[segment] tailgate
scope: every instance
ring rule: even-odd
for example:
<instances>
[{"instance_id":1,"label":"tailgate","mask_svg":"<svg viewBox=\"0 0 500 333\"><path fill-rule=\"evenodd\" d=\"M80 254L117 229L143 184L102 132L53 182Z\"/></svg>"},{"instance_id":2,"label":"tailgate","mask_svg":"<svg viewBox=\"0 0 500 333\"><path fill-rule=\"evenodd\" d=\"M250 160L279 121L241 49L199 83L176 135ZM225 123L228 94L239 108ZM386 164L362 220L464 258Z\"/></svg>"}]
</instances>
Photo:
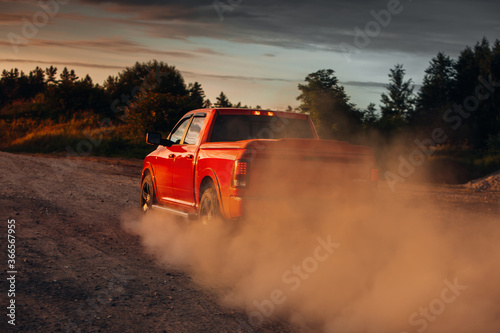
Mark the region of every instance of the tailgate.
<instances>
[{"instance_id":1,"label":"tailgate","mask_svg":"<svg viewBox=\"0 0 500 333\"><path fill-rule=\"evenodd\" d=\"M345 142L321 140L297 139L284 139L280 140L257 140L247 146L251 151L248 195L253 196L277 196L281 197L298 196L327 196L339 191L344 192L353 189L370 187L372 183L372 170L374 166L374 160L372 152L368 147L352 145Z\"/></svg>"}]
</instances>

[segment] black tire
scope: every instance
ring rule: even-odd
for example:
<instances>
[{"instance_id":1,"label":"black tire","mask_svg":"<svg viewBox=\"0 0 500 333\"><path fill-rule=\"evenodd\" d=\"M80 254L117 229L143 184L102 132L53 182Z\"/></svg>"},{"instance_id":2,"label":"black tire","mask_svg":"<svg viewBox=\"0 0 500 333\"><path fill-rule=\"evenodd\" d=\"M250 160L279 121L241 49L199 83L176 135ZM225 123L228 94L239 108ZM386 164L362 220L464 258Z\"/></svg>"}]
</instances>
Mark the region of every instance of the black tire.
<instances>
[{"instance_id":1,"label":"black tire","mask_svg":"<svg viewBox=\"0 0 500 333\"><path fill-rule=\"evenodd\" d=\"M216 190L213 186L208 186L204 191L201 197L198 217L199 221L203 224L208 224L220 218L221 214L220 215L220 210L218 198Z\"/></svg>"},{"instance_id":2,"label":"black tire","mask_svg":"<svg viewBox=\"0 0 500 333\"><path fill-rule=\"evenodd\" d=\"M145 213L146 212L152 207L155 197L153 182L150 174L148 174L144 177L141 189L141 207Z\"/></svg>"}]
</instances>

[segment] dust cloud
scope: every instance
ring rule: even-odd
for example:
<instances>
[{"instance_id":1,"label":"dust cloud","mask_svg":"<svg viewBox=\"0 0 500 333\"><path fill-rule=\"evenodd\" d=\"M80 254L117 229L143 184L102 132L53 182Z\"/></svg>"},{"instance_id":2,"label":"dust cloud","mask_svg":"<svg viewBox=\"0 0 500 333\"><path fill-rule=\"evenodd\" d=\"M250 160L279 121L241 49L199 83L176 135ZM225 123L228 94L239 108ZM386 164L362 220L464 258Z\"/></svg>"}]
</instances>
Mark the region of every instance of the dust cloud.
<instances>
[{"instance_id":1,"label":"dust cloud","mask_svg":"<svg viewBox=\"0 0 500 333\"><path fill-rule=\"evenodd\" d=\"M290 201L250 207L247 220L216 222L205 226L195 221L189 223L154 211L143 216L123 218L124 227L141 237L147 251L155 255L160 262L187 272L197 281L215 291L225 306L246 310L247 322L241 327L243 332L257 331L266 320L277 318L291 322L301 332L500 332L500 250L498 220L491 216L459 212L438 207L423 197L413 196L410 191L393 193L382 186L373 199L360 199L354 194L349 201L325 196L310 201L298 194ZM346 186L341 193L350 192Z\"/></svg>"}]
</instances>

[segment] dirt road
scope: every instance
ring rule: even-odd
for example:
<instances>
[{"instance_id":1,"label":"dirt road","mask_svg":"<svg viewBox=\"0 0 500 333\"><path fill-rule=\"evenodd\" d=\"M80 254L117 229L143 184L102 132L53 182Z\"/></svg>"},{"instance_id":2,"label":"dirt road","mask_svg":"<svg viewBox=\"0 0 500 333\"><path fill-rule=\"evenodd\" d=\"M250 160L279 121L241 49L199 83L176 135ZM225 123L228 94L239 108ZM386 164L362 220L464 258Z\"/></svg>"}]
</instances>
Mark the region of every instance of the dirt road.
<instances>
[{"instance_id":1,"label":"dirt road","mask_svg":"<svg viewBox=\"0 0 500 333\"><path fill-rule=\"evenodd\" d=\"M257 328L248 326L248 316L244 311L221 306L214 292L197 283L175 266L166 264L159 265L156 260L145 252L139 237L126 232L121 224L122 214L133 214L132 209L137 207L139 195L139 179L142 162L134 160L96 159L70 159L63 157L49 157L17 155L0 152L0 203L2 263L1 306L2 310L1 331L5 328L22 332L252 332L278 332L295 331L286 321L269 320ZM459 187L443 186L424 187L408 186L402 193L442 202L442 214L452 216L455 222L466 217L461 212L472 212L493 217L499 213L499 194L491 192L476 192ZM6 297L10 284L6 283L7 259L6 245L8 220L15 220L16 251L15 264L15 326L8 324L4 313L10 299Z\"/></svg>"},{"instance_id":2,"label":"dirt road","mask_svg":"<svg viewBox=\"0 0 500 333\"><path fill-rule=\"evenodd\" d=\"M125 232L120 223L120 215L137 206L142 161L121 161L109 159L92 160L38 157L0 153L0 202L2 261L1 307L2 311L1 327L22 332L223 332L246 331L246 313L221 307L210 292L196 284L186 275L174 267L168 268L156 264L152 257L145 254L138 237ZM7 219L15 219L16 240L15 327L8 324L4 313L7 306L6 261ZM288 331L285 326L271 321L260 329L264 331Z\"/></svg>"}]
</instances>

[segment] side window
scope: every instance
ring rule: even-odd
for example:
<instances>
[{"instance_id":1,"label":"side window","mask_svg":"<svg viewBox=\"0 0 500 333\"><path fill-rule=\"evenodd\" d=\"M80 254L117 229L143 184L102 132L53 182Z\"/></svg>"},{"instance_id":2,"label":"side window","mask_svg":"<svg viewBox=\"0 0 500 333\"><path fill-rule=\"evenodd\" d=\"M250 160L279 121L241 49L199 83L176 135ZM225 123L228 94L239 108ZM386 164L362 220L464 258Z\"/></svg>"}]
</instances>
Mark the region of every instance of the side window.
<instances>
[{"instance_id":1,"label":"side window","mask_svg":"<svg viewBox=\"0 0 500 333\"><path fill-rule=\"evenodd\" d=\"M198 141L198 137L199 139L200 132L205 120L205 116L195 116L189 128L184 141L184 144L196 144Z\"/></svg>"},{"instance_id":2,"label":"side window","mask_svg":"<svg viewBox=\"0 0 500 333\"><path fill-rule=\"evenodd\" d=\"M190 117L186 117L188 118L184 118L178 126L174 130L171 134L170 136L170 140L175 144L179 144L182 139L183 136L186 128L189 123L189 120L192 118Z\"/></svg>"}]
</instances>

